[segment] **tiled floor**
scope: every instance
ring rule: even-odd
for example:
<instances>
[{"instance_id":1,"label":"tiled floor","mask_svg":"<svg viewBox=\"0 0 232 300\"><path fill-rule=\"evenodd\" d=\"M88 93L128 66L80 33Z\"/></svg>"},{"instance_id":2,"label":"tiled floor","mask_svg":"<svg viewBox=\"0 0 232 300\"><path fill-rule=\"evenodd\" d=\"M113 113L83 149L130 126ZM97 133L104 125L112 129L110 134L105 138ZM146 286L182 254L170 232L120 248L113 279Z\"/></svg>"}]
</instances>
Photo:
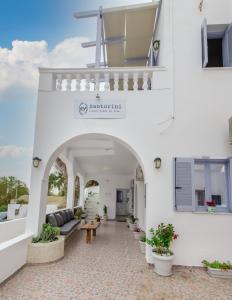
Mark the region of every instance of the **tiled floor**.
<instances>
[{"instance_id":1,"label":"tiled floor","mask_svg":"<svg viewBox=\"0 0 232 300\"><path fill-rule=\"evenodd\" d=\"M140 253L139 248L138 241L134 240L132 233L126 227L126 223L118 222L108 222L108 225L102 225L97 232L97 236L91 245L86 245L84 239L83 233L78 231L74 236L66 248L64 259L52 264L36 266L26 266L14 276L0 287L0 299L3 300L39 299L44 300L67 300L71 299L84 300L164 300L217 300L232 299L232 280L227 280L210 278L203 269L193 268L175 268L173 277L164 278L157 275L153 272L153 268L148 266L144 259L144 255Z\"/></svg>"}]
</instances>

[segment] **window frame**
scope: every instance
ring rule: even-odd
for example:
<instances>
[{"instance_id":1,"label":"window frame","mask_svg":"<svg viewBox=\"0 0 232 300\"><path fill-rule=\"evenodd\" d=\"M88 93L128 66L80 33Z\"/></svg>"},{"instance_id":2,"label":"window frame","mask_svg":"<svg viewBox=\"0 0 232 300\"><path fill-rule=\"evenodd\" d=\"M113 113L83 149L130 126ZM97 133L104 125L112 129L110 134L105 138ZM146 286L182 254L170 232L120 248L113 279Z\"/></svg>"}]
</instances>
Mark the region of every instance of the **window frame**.
<instances>
[{"instance_id":1,"label":"window frame","mask_svg":"<svg viewBox=\"0 0 232 300\"><path fill-rule=\"evenodd\" d=\"M215 158L217 159L206 157L201 158L187 157L174 157L173 160L173 209L177 212L190 212L194 213L201 212L207 213L207 205L201 206L198 205L195 191L197 190L195 187L194 165L197 163L205 163L212 164L216 163L221 164L225 164L226 170L226 175L225 173L226 181L226 207L216 206L216 213L232 213L232 157L224 158ZM177 194L177 190L183 190L185 198L186 192L189 197L192 193L192 199L189 198L187 204L183 203L183 196ZM181 167L180 163L183 163L187 163L192 166L189 170L186 166L188 173L183 175L183 164ZM191 185L186 186L186 178L191 178ZM212 193L207 200L207 194L205 197L206 201L210 201L212 198ZM180 181L181 177L184 178L184 182L179 181L178 184L177 183L177 177ZM211 181L211 174L209 173L209 177ZM178 168L180 170L177 172Z\"/></svg>"},{"instance_id":2,"label":"window frame","mask_svg":"<svg viewBox=\"0 0 232 300\"><path fill-rule=\"evenodd\" d=\"M210 202L212 198L211 183L210 163L211 164L221 164L225 166L226 186L226 192L225 190L226 198L225 197L226 206L224 207L216 206L216 212L229 212L230 210L230 204L229 206L230 198L230 179L229 181L230 174L229 170L230 166L230 162L229 159L194 159L194 166L197 164L204 165L205 188L205 200L206 202L208 198ZM195 204L195 210L198 211L207 211L207 205L205 202L205 205L200 207L196 201L196 196L194 200ZM196 190L195 185L195 178L193 178L194 191Z\"/></svg>"}]
</instances>

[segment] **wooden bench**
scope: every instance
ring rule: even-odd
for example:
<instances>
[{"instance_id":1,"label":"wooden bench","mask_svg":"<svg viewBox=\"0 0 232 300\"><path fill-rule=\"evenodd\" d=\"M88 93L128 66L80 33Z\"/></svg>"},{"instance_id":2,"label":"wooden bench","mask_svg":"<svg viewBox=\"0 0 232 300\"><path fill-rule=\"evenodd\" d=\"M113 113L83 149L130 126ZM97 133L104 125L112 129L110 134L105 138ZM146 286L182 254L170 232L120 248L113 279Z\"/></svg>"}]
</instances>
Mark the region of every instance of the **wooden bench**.
<instances>
[{"instance_id":1,"label":"wooden bench","mask_svg":"<svg viewBox=\"0 0 232 300\"><path fill-rule=\"evenodd\" d=\"M91 231L93 232L93 236L96 236L96 231L100 224L100 222L92 221L86 224L81 225L80 229L82 230L86 230L86 243L89 244L91 243Z\"/></svg>"}]
</instances>

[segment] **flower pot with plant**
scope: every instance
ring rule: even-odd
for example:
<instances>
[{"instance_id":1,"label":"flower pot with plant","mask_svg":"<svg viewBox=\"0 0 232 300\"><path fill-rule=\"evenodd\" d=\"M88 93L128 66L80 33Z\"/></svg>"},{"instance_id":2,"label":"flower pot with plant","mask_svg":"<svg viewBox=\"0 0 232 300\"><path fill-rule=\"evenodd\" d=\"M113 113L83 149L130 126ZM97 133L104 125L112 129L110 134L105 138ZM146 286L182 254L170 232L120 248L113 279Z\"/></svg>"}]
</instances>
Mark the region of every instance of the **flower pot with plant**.
<instances>
[{"instance_id":1,"label":"flower pot with plant","mask_svg":"<svg viewBox=\"0 0 232 300\"><path fill-rule=\"evenodd\" d=\"M210 213L215 213L216 209L216 202L212 200L213 201L210 201L206 202L209 214Z\"/></svg>"},{"instance_id":2,"label":"flower pot with plant","mask_svg":"<svg viewBox=\"0 0 232 300\"><path fill-rule=\"evenodd\" d=\"M64 255L64 237L60 236L59 237L60 232L60 228L52 226L51 224L47 223L48 224L43 224L42 233L38 236L33 238L31 243L30 243L28 247L27 260L28 263L46 263L55 261L63 257Z\"/></svg>"},{"instance_id":3,"label":"flower pot with plant","mask_svg":"<svg viewBox=\"0 0 232 300\"><path fill-rule=\"evenodd\" d=\"M154 249L152 251L154 259L154 271L158 274L162 276L168 276L172 275L172 265L174 257L173 253L170 249L171 243L179 236L175 233L174 228L175 227L171 224L164 225L166 224L162 223L160 224L159 224L157 229L152 228L150 229L151 237L150 239L147 239L147 243Z\"/></svg>"},{"instance_id":4,"label":"flower pot with plant","mask_svg":"<svg viewBox=\"0 0 232 300\"><path fill-rule=\"evenodd\" d=\"M144 254L146 250L146 237L143 233L142 237L141 235L139 241L141 253L143 253Z\"/></svg>"},{"instance_id":5,"label":"flower pot with plant","mask_svg":"<svg viewBox=\"0 0 232 300\"><path fill-rule=\"evenodd\" d=\"M207 270L208 274L212 277L219 278L232 278L232 266L231 262L222 262L222 263L216 260L212 262L208 262L207 260L203 260L202 262L203 266L207 268Z\"/></svg>"},{"instance_id":6,"label":"flower pot with plant","mask_svg":"<svg viewBox=\"0 0 232 300\"><path fill-rule=\"evenodd\" d=\"M135 239L138 240L139 240L142 234L142 232L140 228L135 228L133 232L134 236Z\"/></svg>"},{"instance_id":7,"label":"flower pot with plant","mask_svg":"<svg viewBox=\"0 0 232 300\"><path fill-rule=\"evenodd\" d=\"M129 226L130 230L134 231L137 227L137 223L138 219L136 218L132 215L131 214L129 222Z\"/></svg>"},{"instance_id":8,"label":"flower pot with plant","mask_svg":"<svg viewBox=\"0 0 232 300\"><path fill-rule=\"evenodd\" d=\"M107 221L108 219L107 211L108 211L107 207L105 204L103 208L103 214L104 212L103 217L104 221Z\"/></svg>"}]
</instances>

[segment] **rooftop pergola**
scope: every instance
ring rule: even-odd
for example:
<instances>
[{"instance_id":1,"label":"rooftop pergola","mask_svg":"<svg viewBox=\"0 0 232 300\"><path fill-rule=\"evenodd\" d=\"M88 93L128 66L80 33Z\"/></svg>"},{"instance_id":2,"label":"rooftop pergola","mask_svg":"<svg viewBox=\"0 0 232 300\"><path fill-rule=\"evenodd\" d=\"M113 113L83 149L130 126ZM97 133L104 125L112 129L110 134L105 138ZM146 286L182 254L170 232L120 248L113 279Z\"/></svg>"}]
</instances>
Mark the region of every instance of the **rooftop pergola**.
<instances>
[{"instance_id":1,"label":"rooftop pergola","mask_svg":"<svg viewBox=\"0 0 232 300\"><path fill-rule=\"evenodd\" d=\"M95 17L97 20L96 41L82 43L82 47L96 47L95 63L88 64L87 67L119 67L140 66L153 65L153 44L161 5L161 1L153 1L149 3L103 9L101 6L98 10L74 13L74 17L78 19Z\"/></svg>"}]
</instances>

